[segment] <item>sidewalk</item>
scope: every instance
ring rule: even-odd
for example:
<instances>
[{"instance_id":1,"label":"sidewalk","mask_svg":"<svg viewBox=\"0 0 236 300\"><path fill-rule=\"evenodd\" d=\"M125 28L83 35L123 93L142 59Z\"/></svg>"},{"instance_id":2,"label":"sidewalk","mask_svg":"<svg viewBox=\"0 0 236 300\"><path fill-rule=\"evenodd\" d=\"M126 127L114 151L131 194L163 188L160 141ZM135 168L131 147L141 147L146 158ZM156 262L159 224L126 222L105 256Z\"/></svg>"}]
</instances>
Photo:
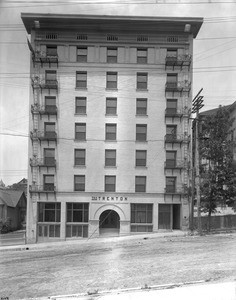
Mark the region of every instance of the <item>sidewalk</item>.
<instances>
[{"instance_id":1,"label":"sidewalk","mask_svg":"<svg viewBox=\"0 0 236 300\"><path fill-rule=\"evenodd\" d=\"M163 232L155 233L143 234L133 235L118 237L103 237L88 239L77 239L62 241L55 241L43 243L29 244L16 245L6 246L1 246L0 248L0 252L3 251L15 251L32 250L36 250L48 248L53 248L57 247L73 245L78 244L88 244L112 242L130 240L145 239L149 239L164 238L169 237L167 238L182 236L186 236L190 233L181 231L175 230L177 231Z\"/></svg>"},{"instance_id":2,"label":"sidewalk","mask_svg":"<svg viewBox=\"0 0 236 300\"><path fill-rule=\"evenodd\" d=\"M155 300L159 299L164 300L180 300L200 300L198 299L206 300L236 300L236 282L210 283L188 282L190 283L184 283L177 285L176 284L170 285L150 287L146 289L135 289L115 291L106 291L92 295L76 295L54 296L49 297L50 300L91 300L95 299L104 300Z\"/></svg>"}]
</instances>

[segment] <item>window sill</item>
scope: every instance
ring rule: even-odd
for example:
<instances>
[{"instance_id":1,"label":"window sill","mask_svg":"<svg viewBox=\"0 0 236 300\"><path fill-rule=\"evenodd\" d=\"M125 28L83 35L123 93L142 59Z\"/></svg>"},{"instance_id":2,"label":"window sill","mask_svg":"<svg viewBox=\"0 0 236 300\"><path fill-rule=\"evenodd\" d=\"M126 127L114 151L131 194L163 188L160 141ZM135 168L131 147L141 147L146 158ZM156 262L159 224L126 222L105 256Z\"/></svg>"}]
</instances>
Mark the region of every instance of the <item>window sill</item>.
<instances>
[{"instance_id":1,"label":"window sill","mask_svg":"<svg viewBox=\"0 0 236 300\"><path fill-rule=\"evenodd\" d=\"M136 88L136 91L139 92L148 92L148 89L140 89Z\"/></svg>"},{"instance_id":2,"label":"window sill","mask_svg":"<svg viewBox=\"0 0 236 300\"><path fill-rule=\"evenodd\" d=\"M149 116L146 114L137 114L134 116L138 117L142 117L147 118Z\"/></svg>"},{"instance_id":3,"label":"window sill","mask_svg":"<svg viewBox=\"0 0 236 300\"><path fill-rule=\"evenodd\" d=\"M86 140L82 140L74 139L74 142L84 142L84 143L88 141Z\"/></svg>"},{"instance_id":4,"label":"window sill","mask_svg":"<svg viewBox=\"0 0 236 300\"><path fill-rule=\"evenodd\" d=\"M136 169L147 169L147 166L135 166Z\"/></svg>"},{"instance_id":5,"label":"window sill","mask_svg":"<svg viewBox=\"0 0 236 300\"><path fill-rule=\"evenodd\" d=\"M105 114L105 117L118 117L118 115L116 114Z\"/></svg>"},{"instance_id":6,"label":"window sill","mask_svg":"<svg viewBox=\"0 0 236 300\"><path fill-rule=\"evenodd\" d=\"M74 165L74 168L78 168L81 169L79 168L84 169L86 168L86 165Z\"/></svg>"},{"instance_id":7,"label":"window sill","mask_svg":"<svg viewBox=\"0 0 236 300\"><path fill-rule=\"evenodd\" d=\"M117 140L105 140L105 142L112 143L117 143Z\"/></svg>"},{"instance_id":8,"label":"window sill","mask_svg":"<svg viewBox=\"0 0 236 300\"><path fill-rule=\"evenodd\" d=\"M76 113L73 115L78 116L87 116L87 113Z\"/></svg>"},{"instance_id":9,"label":"window sill","mask_svg":"<svg viewBox=\"0 0 236 300\"><path fill-rule=\"evenodd\" d=\"M144 140L146 141L142 141L136 140L135 143L148 143L148 141Z\"/></svg>"},{"instance_id":10,"label":"window sill","mask_svg":"<svg viewBox=\"0 0 236 300\"><path fill-rule=\"evenodd\" d=\"M117 169L117 166L104 166L105 169Z\"/></svg>"},{"instance_id":11,"label":"window sill","mask_svg":"<svg viewBox=\"0 0 236 300\"><path fill-rule=\"evenodd\" d=\"M118 88L107 88L104 90L111 91L118 91Z\"/></svg>"},{"instance_id":12,"label":"window sill","mask_svg":"<svg viewBox=\"0 0 236 300\"><path fill-rule=\"evenodd\" d=\"M75 87L75 90L87 90L87 87Z\"/></svg>"}]
</instances>

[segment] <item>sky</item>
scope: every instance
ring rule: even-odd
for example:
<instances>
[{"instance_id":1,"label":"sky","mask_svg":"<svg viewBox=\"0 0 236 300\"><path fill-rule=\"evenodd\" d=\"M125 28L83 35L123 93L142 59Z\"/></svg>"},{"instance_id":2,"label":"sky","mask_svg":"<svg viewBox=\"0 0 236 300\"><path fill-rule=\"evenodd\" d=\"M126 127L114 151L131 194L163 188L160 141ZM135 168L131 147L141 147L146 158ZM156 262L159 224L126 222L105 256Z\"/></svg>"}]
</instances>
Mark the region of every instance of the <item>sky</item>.
<instances>
[{"instance_id":1,"label":"sky","mask_svg":"<svg viewBox=\"0 0 236 300\"><path fill-rule=\"evenodd\" d=\"M90 14L103 15L111 15L187 17L204 17L204 22L197 37L194 41L193 66L193 97L203 87L204 105L202 111L218 107L220 105L228 105L236 101L236 87L235 83L236 72L236 0L106 0L0 0L0 180L2 179L6 186L18 182L23 178L27 178L29 131L28 125L30 116L29 112L30 68L30 53L27 43L27 37L30 39L26 32L21 19L21 12L36 13Z\"/></svg>"}]
</instances>

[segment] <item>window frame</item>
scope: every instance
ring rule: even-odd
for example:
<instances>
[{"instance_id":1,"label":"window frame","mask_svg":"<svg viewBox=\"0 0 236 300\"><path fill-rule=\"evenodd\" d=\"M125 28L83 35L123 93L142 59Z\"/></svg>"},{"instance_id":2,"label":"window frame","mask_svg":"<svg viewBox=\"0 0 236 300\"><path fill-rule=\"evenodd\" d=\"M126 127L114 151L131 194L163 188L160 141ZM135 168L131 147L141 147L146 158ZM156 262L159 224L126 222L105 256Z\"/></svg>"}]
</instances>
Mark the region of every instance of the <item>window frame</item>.
<instances>
[{"instance_id":1,"label":"window frame","mask_svg":"<svg viewBox=\"0 0 236 300\"><path fill-rule=\"evenodd\" d=\"M85 175L74 175L74 191L77 192L85 192L85 182L86 178L85 180ZM79 178L83 179L83 182L81 182L77 183L76 180L76 179L80 179ZM80 184L80 187L76 187L77 184L79 186Z\"/></svg>"},{"instance_id":2,"label":"window frame","mask_svg":"<svg viewBox=\"0 0 236 300\"><path fill-rule=\"evenodd\" d=\"M136 115L139 116L147 116L147 98L136 98ZM141 102L145 103L144 109L142 105L141 108L138 104L138 103L142 103ZM139 112L141 111L144 110L146 111L143 113Z\"/></svg>"},{"instance_id":3,"label":"window frame","mask_svg":"<svg viewBox=\"0 0 236 300\"><path fill-rule=\"evenodd\" d=\"M85 97L75 97L75 114L84 115L86 115L87 111L87 98ZM78 105L78 101L80 101L80 100L85 102L85 105ZM79 111L80 110L82 111Z\"/></svg>"},{"instance_id":4,"label":"window frame","mask_svg":"<svg viewBox=\"0 0 236 300\"><path fill-rule=\"evenodd\" d=\"M140 64L147 64L148 60L148 49L146 48L137 48L137 63ZM140 52L146 53L144 54L146 55L139 55L141 54Z\"/></svg>"},{"instance_id":5,"label":"window frame","mask_svg":"<svg viewBox=\"0 0 236 300\"><path fill-rule=\"evenodd\" d=\"M38 202L38 212L37 217L38 223L60 223L61 219L61 204L60 202L54 203L56 202ZM46 214L47 210L48 212L50 211L54 212L54 220L45 220L47 219ZM54 208L46 208L46 206L51 207L49 206L54 206Z\"/></svg>"},{"instance_id":6,"label":"window frame","mask_svg":"<svg viewBox=\"0 0 236 300\"><path fill-rule=\"evenodd\" d=\"M74 149L74 166L85 166L86 164L86 149L80 149L76 148L78 149ZM85 155L79 156L75 155L77 154L75 153L80 152L84 154Z\"/></svg>"},{"instance_id":7,"label":"window frame","mask_svg":"<svg viewBox=\"0 0 236 300\"><path fill-rule=\"evenodd\" d=\"M87 71L76 71L76 88L79 89L87 89ZM80 79L82 78L78 79L79 74L80 75L85 77L85 80L84 78Z\"/></svg>"},{"instance_id":8,"label":"window frame","mask_svg":"<svg viewBox=\"0 0 236 300\"><path fill-rule=\"evenodd\" d=\"M105 167L116 167L116 149L105 149ZM107 157L108 153L113 153L115 154L114 157Z\"/></svg>"},{"instance_id":9,"label":"window frame","mask_svg":"<svg viewBox=\"0 0 236 300\"><path fill-rule=\"evenodd\" d=\"M116 47L107 47L107 63L117 63L118 61L118 48ZM109 55L109 51L116 51L116 55Z\"/></svg>"},{"instance_id":10,"label":"window frame","mask_svg":"<svg viewBox=\"0 0 236 300\"><path fill-rule=\"evenodd\" d=\"M147 177L145 176L135 176L135 192L138 193L146 193ZM142 184L139 183L138 185L138 181L141 179L145 180L144 181L144 183Z\"/></svg>"},{"instance_id":11,"label":"window frame","mask_svg":"<svg viewBox=\"0 0 236 300\"><path fill-rule=\"evenodd\" d=\"M116 192L116 176L114 175L105 175L104 180L104 192ZM107 183L108 178L109 179L114 179L114 183L110 184L112 183Z\"/></svg>"},{"instance_id":12,"label":"window frame","mask_svg":"<svg viewBox=\"0 0 236 300\"><path fill-rule=\"evenodd\" d=\"M136 124L136 142L147 142L147 124ZM139 132L138 133L138 128L145 128L145 133ZM140 138L141 137L143 138Z\"/></svg>"},{"instance_id":13,"label":"window frame","mask_svg":"<svg viewBox=\"0 0 236 300\"><path fill-rule=\"evenodd\" d=\"M77 46L76 51L76 56L77 62L82 63L87 62L88 54L88 47L86 46ZM80 49L81 50L83 50L81 49L86 50L86 54L82 54L82 55L78 53Z\"/></svg>"},{"instance_id":14,"label":"window frame","mask_svg":"<svg viewBox=\"0 0 236 300\"><path fill-rule=\"evenodd\" d=\"M148 73L146 72L138 72L137 75L137 90L147 90L148 88ZM141 78L139 77L146 77L146 80L144 81L142 80L140 81Z\"/></svg>"},{"instance_id":15,"label":"window frame","mask_svg":"<svg viewBox=\"0 0 236 300\"><path fill-rule=\"evenodd\" d=\"M146 167L147 165L147 150L136 150L135 155L135 166L138 167ZM145 157L143 158L138 158L138 154L142 154L141 153L146 155L144 155Z\"/></svg>"},{"instance_id":16,"label":"window frame","mask_svg":"<svg viewBox=\"0 0 236 300\"><path fill-rule=\"evenodd\" d=\"M106 115L117 115L117 98L115 97L107 97L106 100ZM115 106L108 106L108 101L113 101L115 102ZM114 109L114 112L109 112L109 110L111 110Z\"/></svg>"},{"instance_id":17,"label":"window frame","mask_svg":"<svg viewBox=\"0 0 236 300\"><path fill-rule=\"evenodd\" d=\"M86 123L75 123L75 136L75 140L80 141L86 141ZM85 130L83 131L77 131L76 129L80 126L82 127L83 126ZM82 137L83 138L79 138L79 133Z\"/></svg>"},{"instance_id":18,"label":"window frame","mask_svg":"<svg viewBox=\"0 0 236 300\"><path fill-rule=\"evenodd\" d=\"M105 140L108 141L116 141L117 139L117 124L115 123L106 123L105 126ZM115 130L115 132L108 132L108 128L114 128ZM114 138L110 138L110 137L114 135Z\"/></svg>"},{"instance_id":19,"label":"window frame","mask_svg":"<svg viewBox=\"0 0 236 300\"><path fill-rule=\"evenodd\" d=\"M117 90L118 82L118 72L106 72L106 89L111 89L115 90L113 89ZM109 80L109 76L116 76L116 80Z\"/></svg>"}]
</instances>

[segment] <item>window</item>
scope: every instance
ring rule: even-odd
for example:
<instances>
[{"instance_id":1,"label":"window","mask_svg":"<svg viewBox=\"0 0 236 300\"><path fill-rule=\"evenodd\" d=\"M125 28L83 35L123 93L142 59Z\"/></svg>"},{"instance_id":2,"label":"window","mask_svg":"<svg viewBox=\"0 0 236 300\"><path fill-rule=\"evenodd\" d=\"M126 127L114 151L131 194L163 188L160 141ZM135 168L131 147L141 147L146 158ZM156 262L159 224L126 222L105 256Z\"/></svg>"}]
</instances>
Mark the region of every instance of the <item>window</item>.
<instances>
[{"instance_id":1,"label":"window","mask_svg":"<svg viewBox=\"0 0 236 300\"><path fill-rule=\"evenodd\" d=\"M84 223L88 222L89 217L89 204L87 203L67 203L67 222L82 222Z\"/></svg>"},{"instance_id":2,"label":"window","mask_svg":"<svg viewBox=\"0 0 236 300\"><path fill-rule=\"evenodd\" d=\"M105 176L105 192L115 192L116 188L116 176Z\"/></svg>"},{"instance_id":3,"label":"window","mask_svg":"<svg viewBox=\"0 0 236 300\"><path fill-rule=\"evenodd\" d=\"M146 90L147 88L147 82L148 74L146 73L137 73L137 89L142 90Z\"/></svg>"},{"instance_id":4,"label":"window","mask_svg":"<svg viewBox=\"0 0 236 300\"><path fill-rule=\"evenodd\" d=\"M161 229L171 229L171 209L172 205L168 204L159 204L158 207L158 228Z\"/></svg>"},{"instance_id":5,"label":"window","mask_svg":"<svg viewBox=\"0 0 236 300\"><path fill-rule=\"evenodd\" d=\"M75 175L74 178L74 191L85 191L85 175Z\"/></svg>"},{"instance_id":6,"label":"window","mask_svg":"<svg viewBox=\"0 0 236 300\"><path fill-rule=\"evenodd\" d=\"M117 89L117 72L107 72L107 83L106 88L111 89Z\"/></svg>"},{"instance_id":7,"label":"window","mask_svg":"<svg viewBox=\"0 0 236 300\"><path fill-rule=\"evenodd\" d=\"M61 203L49 203L51 202L45 203L41 202L39 203L38 204L38 222L60 222L61 210Z\"/></svg>"},{"instance_id":8,"label":"window","mask_svg":"<svg viewBox=\"0 0 236 300\"><path fill-rule=\"evenodd\" d=\"M167 74L167 87L172 88L178 87L177 86L178 78L177 74Z\"/></svg>"},{"instance_id":9,"label":"window","mask_svg":"<svg viewBox=\"0 0 236 300\"><path fill-rule=\"evenodd\" d=\"M75 160L74 162L75 166L85 166L85 164L86 150L84 149L75 149Z\"/></svg>"},{"instance_id":10,"label":"window","mask_svg":"<svg viewBox=\"0 0 236 300\"><path fill-rule=\"evenodd\" d=\"M77 62L87 62L87 47L77 47Z\"/></svg>"},{"instance_id":11,"label":"window","mask_svg":"<svg viewBox=\"0 0 236 300\"><path fill-rule=\"evenodd\" d=\"M117 98L106 98L106 114L109 115L116 115L117 113Z\"/></svg>"},{"instance_id":12,"label":"window","mask_svg":"<svg viewBox=\"0 0 236 300\"><path fill-rule=\"evenodd\" d=\"M146 141L147 139L147 125L145 124L137 124L136 127L136 141Z\"/></svg>"},{"instance_id":13,"label":"window","mask_svg":"<svg viewBox=\"0 0 236 300\"><path fill-rule=\"evenodd\" d=\"M75 102L75 113L78 114L86 114L86 97L76 97Z\"/></svg>"},{"instance_id":14,"label":"window","mask_svg":"<svg viewBox=\"0 0 236 300\"><path fill-rule=\"evenodd\" d=\"M177 99L167 99L167 105L166 112L169 114L173 114L177 113Z\"/></svg>"},{"instance_id":15,"label":"window","mask_svg":"<svg viewBox=\"0 0 236 300\"><path fill-rule=\"evenodd\" d=\"M54 166L55 164L55 149L44 149L44 164L47 166Z\"/></svg>"},{"instance_id":16,"label":"window","mask_svg":"<svg viewBox=\"0 0 236 300\"><path fill-rule=\"evenodd\" d=\"M105 150L105 166L116 166L116 150Z\"/></svg>"},{"instance_id":17,"label":"window","mask_svg":"<svg viewBox=\"0 0 236 300\"><path fill-rule=\"evenodd\" d=\"M52 70L46 70L45 73L45 80L46 84L55 84L57 81L57 75L56 71Z\"/></svg>"},{"instance_id":18,"label":"window","mask_svg":"<svg viewBox=\"0 0 236 300\"><path fill-rule=\"evenodd\" d=\"M136 166L146 166L146 159L147 151L145 150L136 150Z\"/></svg>"},{"instance_id":19,"label":"window","mask_svg":"<svg viewBox=\"0 0 236 300\"><path fill-rule=\"evenodd\" d=\"M135 179L135 192L146 192L146 176L136 176Z\"/></svg>"},{"instance_id":20,"label":"window","mask_svg":"<svg viewBox=\"0 0 236 300\"><path fill-rule=\"evenodd\" d=\"M175 192L176 188L176 177L166 177L166 192L173 193Z\"/></svg>"},{"instance_id":21,"label":"window","mask_svg":"<svg viewBox=\"0 0 236 300\"><path fill-rule=\"evenodd\" d=\"M48 122L44 124L45 136L45 138L55 138L56 136L55 127L55 123Z\"/></svg>"},{"instance_id":22,"label":"window","mask_svg":"<svg viewBox=\"0 0 236 300\"><path fill-rule=\"evenodd\" d=\"M76 72L76 88L87 88L87 72Z\"/></svg>"},{"instance_id":23,"label":"window","mask_svg":"<svg viewBox=\"0 0 236 300\"><path fill-rule=\"evenodd\" d=\"M137 49L137 63L144 64L148 63L147 62L147 49L139 48L141 49Z\"/></svg>"},{"instance_id":24,"label":"window","mask_svg":"<svg viewBox=\"0 0 236 300\"><path fill-rule=\"evenodd\" d=\"M117 63L117 48L115 47L109 47L111 48L107 48L107 63Z\"/></svg>"},{"instance_id":25,"label":"window","mask_svg":"<svg viewBox=\"0 0 236 300\"><path fill-rule=\"evenodd\" d=\"M51 46L46 46L46 55L49 56L57 56L57 46L49 45Z\"/></svg>"},{"instance_id":26,"label":"window","mask_svg":"<svg viewBox=\"0 0 236 300\"><path fill-rule=\"evenodd\" d=\"M174 168L176 165L176 151L167 151L166 154L166 167Z\"/></svg>"},{"instance_id":27,"label":"window","mask_svg":"<svg viewBox=\"0 0 236 300\"><path fill-rule=\"evenodd\" d=\"M75 126L75 139L78 140L86 140L86 124L84 123L76 123Z\"/></svg>"},{"instance_id":28,"label":"window","mask_svg":"<svg viewBox=\"0 0 236 300\"><path fill-rule=\"evenodd\" d=\"M153 228L152 224L153 220L153 205L151 204L131 204L131 232L152 232Z\"/></svg>"},{"instance_id":29,"label":"window","mask_svg":"<svg viewBox=\"0 0 236 300\"><path fill-rule=\"evenodd\" d=\"M44 178L44 183L43 190L46 191L55 191L54 182L54 175L44 175L43 180Z\"/></svg>"},{"instance_id":30,"label":"window","mask_svg":"<svg viewBox=\"0 0 236 300\"><path fill-rule=\"evenodd\" d=\"M106 124L106 134L105 139L108 140L116 140L116 124Z\"/></svg>"},{"instance_id":31,"label":"window","mask_svg":"<svg viewBox=\"0 0 236 300\"><path fill-rule=\"evenodd\" d=\"M172 58L174 58L176 61L177 55L177 49L174 49L170 48L168 49L167 50L167 57Z\"/></svg>"},{"instance_id":32,"label":"window","mask_svg":"<svg viewBox=\"0 0 236 300\"><path fill-rule=\"evenodd\" d=\"M54 96L45 96L45 111L49 113L51 113L56 112L57 108L56 107L56 97Z\"/></svg>"},{"instance_id":33,"label":"window","mask_svg":"<svg viewBox=\"0 0 236 300\"><path fill-rule=\"evenodd\" d=\"M175 125L167 125L166 128L166 139L169 140L176 139L177 135L177 126Z\"/></svg>"},{"instance_id":34,"label":"window","mask_svg":"<svg viewBox=\"0 0 236 300\"><path fill-rule=\"evenodd\" d=\"M136 100L136 114L139 115L147 115L147 99L145 98L139 98L137 99Z\"/></svg>"}]
</instances>

